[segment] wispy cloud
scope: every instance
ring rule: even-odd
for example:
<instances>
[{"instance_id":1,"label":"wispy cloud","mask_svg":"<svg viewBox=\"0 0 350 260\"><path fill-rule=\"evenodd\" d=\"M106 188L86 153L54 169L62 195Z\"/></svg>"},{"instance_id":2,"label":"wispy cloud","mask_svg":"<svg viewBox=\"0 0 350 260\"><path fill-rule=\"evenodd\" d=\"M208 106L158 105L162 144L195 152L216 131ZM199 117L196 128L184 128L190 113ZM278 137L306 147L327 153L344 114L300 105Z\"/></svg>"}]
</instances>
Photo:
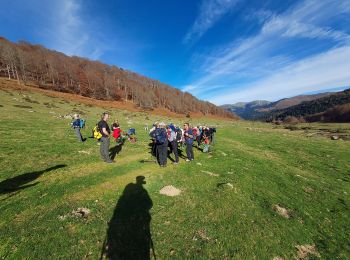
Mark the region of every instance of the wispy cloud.
<instances>
[{"instance_id":1,"label":"wispy cloud","mask_svg":"<svg viewBox=\"0 0 350 260\"><path fill-rule=\"evenodd\" d=\"M309 64L307 71L311 76L319 74L318 65L321 60L341 58L341 52L349 61L342 60L333 64L332 72L343 71L343 67L349 68L350 62L349 50L340 47L350 45L350 36L346 32L332 28L326 24L340 14L350 14L350 1L321 1L312 0L304 1L291 10L279 15L269 14L258 34L249 38L234 41L222 49L211 52L202 61L201 75L196 80L182 89L201 96L219 104L236 101L242 99L248 100L257 98L261 98L261 93L269 93L268 99L280 97L288 92L296 94L309 90L313 90L317 85L322 88L322 82L328 84L327 88L336 87L347 82L345 75L333 73L341 79L338 83L337 78L326 73L318 80L314 77L306 77L299 68L304 68L301 64ZM330 45L319 52L315 51L315 41L326 41ZM223 95L212 94L212 90L217 90L217 85L226 85L214 93L226 93ZM293 74L287 73L287 70L297 73L298 81L293 80ZM301 45L297 40L309 41ZM284 83L293 81L293 85ZM332 48L339 52L332 52ZM307 89L308 85L313 89ZM265 84L265 80L270 84ZM324 67L328 66L325 62Z\"/></svg>"},{"instance_id":2,"label":"wispy cloud","mask_svg":"<svg viewBox=\"0 0 350 260\"><path fill-rule=\"evenodd\" d=\"M199 13L192 27L185 36L183 40L184 44L198 39L204 35L206 31L210 29L217 21L231 10L236 4L239 0L203 0L200 7Z\"/></svg>"},{"instance_id":3,"label":"wispy cloud","mask_svg":"<svg viewBox=\"0 0 350 260\"><path fill-rule=\"evenodd\" d=\"M295 62L277 71L273 75L246 85L246 88L231 93L229 92L215 97L211 100L215 103L220 104L242 101L249 101L253 97L257 99L263 99L272 100L270 98L277 99L309 92L327 90L331 87L345 87L350 86L350 46L346 46L337 48L310 58Z\"/></svg>"},{"instance_id":4,"label":"wispy cloud","mask_svg":"<svg viewBox=\"0 0 350 260\"><path fill-rule=\"evenodd\" d=\"M93 27L91 22L84 20L83 7L83 0L61 0L51 4L56 7L52 14L50 26L50 35L51 39L49 43L50 48L63 52L68 55L84 56L93 59L98 59L103 53L104 44L96 37L96 28Z\"/></svg>"}]
</instances>

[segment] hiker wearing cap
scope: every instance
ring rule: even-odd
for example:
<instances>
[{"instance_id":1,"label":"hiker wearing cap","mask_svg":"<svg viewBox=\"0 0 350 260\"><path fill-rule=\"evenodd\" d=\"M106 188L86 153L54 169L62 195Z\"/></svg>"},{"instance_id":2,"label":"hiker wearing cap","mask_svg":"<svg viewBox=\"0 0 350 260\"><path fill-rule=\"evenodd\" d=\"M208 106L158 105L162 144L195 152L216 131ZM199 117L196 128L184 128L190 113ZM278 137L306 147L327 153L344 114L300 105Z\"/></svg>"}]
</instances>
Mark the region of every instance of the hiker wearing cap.
<instances>
[{"instance_id":1,"label":"hiker wearing cap","mask_svg":"<svg viewBox=\"0 0 350 260\"><path fill-rule=\"evenodd\" d=\"M78 141L83 142L83 138L80 131L81 127L81 121L80 116L79 114L75 114L74 117L74 121L72 122L72 126L74 130L77 137Z\"/></svg>"},{"instance_id":2,"label":"hiker wearing cap","mask_svg":"<svg viewBox=\"0 0 350 260\"><path fill-rule=\"evenodd\" d=\"M161 167L165 167L167 163L167 152L168 142L167 135L165 127L165 123L162 122L158 124L158 126L154 132L154 136L156 148L156 151L159 164Z\"/></svg>"},{"instance_id":3,"label":"hiker wearing cap","mask_svg":"<svg viewBox=\"0 0 350 260\"><path fill-rule=\"evenodd\" d=\"M172 124L170 124L167 129L168 140L171 146L171 150L174 154L175 155L175 159L174 164L178 164L179 163L178 148L177 135L175 126Z\"/></svg>"},{"instance_id":4,"label":"hiker wearing cap","mask_svg":"<svg viewBox=\"0 0 350 260\"><path fill-rule=\"evenodd\" d=\"M188 159L185 160L187 161L192 161L194 160L193 145L194 138L192 129L189 127L189 123L185 123L184 126L184 135L186 146L186 151Z\"/></svg>"},{"instance_id":5,"label":"hiker wearing cap","mask_svg":"<svg viewBox=\"0 0 350 260\"><path fill-rule=\"evenodd\" d=\"M103 113L101 117L101 121L98 123L98 127L102 136L100 139L100 153L102 158L106 163L110 163L114 162L114 161L110 159L109 154L110 138L110 134L111 132L109 126L107 122L109 118L109 114L105 112L106 113Z\"/></svg>"}]
</instances>

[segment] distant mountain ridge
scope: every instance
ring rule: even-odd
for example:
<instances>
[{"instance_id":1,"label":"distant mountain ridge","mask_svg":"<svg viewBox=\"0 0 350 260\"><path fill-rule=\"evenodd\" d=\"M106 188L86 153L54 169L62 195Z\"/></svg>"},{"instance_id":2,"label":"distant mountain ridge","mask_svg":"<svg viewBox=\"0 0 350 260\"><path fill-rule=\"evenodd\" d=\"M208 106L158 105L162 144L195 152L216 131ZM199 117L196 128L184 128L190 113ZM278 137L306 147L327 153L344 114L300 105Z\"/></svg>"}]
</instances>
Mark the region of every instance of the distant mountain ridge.
<instances>
[{"instance_id":1,"label":"distant mountain ridge","mask_svg":"<svg viewBox=\"0 0 350 260\"><path fill-rule=\"evenodd\" d=\"M230 105L228 104L220 106L228 111L232 112L244 119L250 120L254 119L262 113L258 110L262 108L266 109L270 103L271 105L271 102L264 100L255 100L257 101L247 102L240 102Z\"/></svg>"},{"instance_id":2,"label":"distant mountain ridge","mask_svg":"<svg viewBox=\"0 0 350 260\"><path fill-rule=\"evenodd\" d=\"M310 95L300 95L290 98L286 98L273 102L268 101L264 100L257 100L250 102L240 102L230 105L222 105L221 107L229 111L234 113L244 119L249 120L256 120L261 118L265 118L267 116L273 111L284 109L301 104L301 103L311 101L328 96L334 94L333 92L325 92L327 93L322 93Z\"/></svg>"},{"instance_id":3,"label":"distant mountain ridge","mask_svg":"<svg viewBox=\"0 0 350 260\"><path fill-rule=\"evenodd\" d=\"M284 121L287 119L292 117L303 121L312 122L318 121L327 122L350 122L350 89L348 89L343 91L334 93L320 98L309 101L301 102L300 104L285 108L281 109L274 110L258 118L265 121L270 121L279 120Z\"/></svg>"}]
</instances>

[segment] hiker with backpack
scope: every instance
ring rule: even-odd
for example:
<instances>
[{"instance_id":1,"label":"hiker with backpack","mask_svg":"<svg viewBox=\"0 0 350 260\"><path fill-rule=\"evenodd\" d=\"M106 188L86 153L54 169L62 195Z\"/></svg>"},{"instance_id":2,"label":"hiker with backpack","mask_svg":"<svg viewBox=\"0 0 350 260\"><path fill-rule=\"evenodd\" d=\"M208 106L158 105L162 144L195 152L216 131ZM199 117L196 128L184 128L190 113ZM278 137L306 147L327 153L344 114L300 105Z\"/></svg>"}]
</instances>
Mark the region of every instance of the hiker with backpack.
<instances>
[{"instance_id":1,"label":"hiker with backpack","mask_svg":"<svg viewBox=\"0 0 350 260\"><path fill-rule=\"evenodd\" d=\"M199 131L198 127L193 127L192 129L194 140L195 141L197 141L197 139L199 135ZM199 144L198 147L199 149Z\"/></svg>"},{"instance_id":2,"label":"hiker with backpack","mask_svg":"<svg viewBox=\"0 0 350 260\"><path fill-rule=\"evenodd\" d=\"M208 127L206 127L203 129L203 133L202 137L204 144L203 152L205 153L209 152L210 148L210 131Z\"/></svg>"},{"instance_id":3,"label":"hiker with backpack","mask_svg":"<svg viewBox=\"0 0 350 260\"><path fill-rule=\"evenodd\" d=\"M172 124L170 124L167 129L168 130L167 132L168 136L168 140L171 146L171 149L174 154L175 158L174 164L178 164L179 163L178 146L177 135L175 126Z\"/></svg>"},{"instance_id":4,"label":"hiker with backpack","mask_svg":"<svg viewBox=\"0 0 350 260\"><path fill-rule=\"evenodd\" d=\"M200 146L202 141L203 133L203 128L202 126L198 126L198 134L196 139L198 146L199 148Z\"/></svg>"},{"instance_id":5,"label":"hiker with backpack","mask_svg":"<svg viewBox=\"0 0 350 260\"><path fill-rule=\"evenodd\" d=\"M107 122L109 118L109 114L106 112L104 112L101 117L101 121L99 121L98 126L97 124L98 129L101 134L101 138L99 139L100 143L100 153L103 160L107 163L112 163L114 162L109 156L110 136L111 132L109 126Z\"/></svg>"},{"instance_id":6,"label":"hiker with backpack","mask_svg":"<svg viewBox=\"0 0 350 260\"><path fill-rule=\"evenodd\" d=\"M134 128L129 128L128 133L127 131L128 140L132 143L136 143L137 141L136 133L136 129Z\"/></svg>"},{"instance_id":7,"label":"hiker with backpack","mask_svg":"<svg viewBox=\"0 0 350 260\"><path fill-rule=\"evenodd\" d=\"M83 142L84 140L80 131L84 126L85 121L82 119L80 119L80 115L78 114L76 114L72 117L74 117L74 121L72 122L72 126L74 130L76 135L79 142Z\"/></svg>"},{"instance_id":8,"label":"hiker with backpack","mask_svg":"<svg viewBox=\"0 0 350 260\"><path fill-rule=\"evenodd\" d=\"M216 128L215 127L211 127L210 130L210 141L213 145L215 142L215 138Z\"/></svg>"},{"instance_id":9,"label":"hiker with backpack","mask_svg":"<svg viewBox=\"0 0 350 260\"><path fill-rule=\"evenodd\" d=\"M184 126L184 135L186 146L186 153L188 158L186 160L187 162L192 161L194 160L193 145L194 138L192 129L190 128L189 123L185 123Z\"/></svg>"},{"instance_id":10,"label":"hiker with backpack","mask_svg":"<svg viewBox=\"0 0 350 260\"><path fill-rule=\"evenodd\" d=\"M123 145L125 140L124 136L122 135L123 131L120 128L120 126L117 120L112 124L112 126L113 136L117 144L117 146L119 145Z\"/></svg>"},{"instance_id":11,"label":"hiker with backpack","mask_svg":"<svg viewBox=\"0 0 350 260\"><path fill-rule=\"evenodd\" d=\"M166 131L165 127L165 123L162 122L158 124L158 126L153 133L153 136L155 141L157 158L158 158L158 162L161 167L166 167L167 163L167 154L168 140Z\"/></svg>"}]
</instances>

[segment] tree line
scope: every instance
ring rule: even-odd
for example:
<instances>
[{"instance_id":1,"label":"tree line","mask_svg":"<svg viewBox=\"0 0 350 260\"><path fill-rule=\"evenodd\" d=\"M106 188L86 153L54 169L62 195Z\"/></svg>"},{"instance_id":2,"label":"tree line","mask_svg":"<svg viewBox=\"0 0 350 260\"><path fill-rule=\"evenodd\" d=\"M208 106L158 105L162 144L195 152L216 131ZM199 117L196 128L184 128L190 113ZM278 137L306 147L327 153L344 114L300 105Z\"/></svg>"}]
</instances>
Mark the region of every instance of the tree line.
<instances>
[{"instance_id":1,"label":"tree line","mask_svg":"<svg viewBox=\"0 0 350 260\"><path fill-rule=\"evenodd\" d=\"M176 113L189 114L193 112L198 112L204 115L213 115L234 118L233 114L220 108L209 102L199 100L189 93L181 91L168 85L133 72L114 66L107 65L99 61L93 61L88 59L75 56L68 56L62 53L48 49L40 45L34 45L24 41L20 41L16 43L11 42L4 38L0 37L0 76L15 79L20 83L29 84L33 84L41 88L76 94L101 100L130 101L140 108L151 110L157 108L164 108Z\"/></svg>"},{"instance_id":2,"label":"tree line","mask_svg":"<svg viewBox=\"0 0 350 260\"><path fill-rule=\"evenodd\" d=\"M283 109L272 111L262 115L259 119L265 121L285 121L286 119L290 120L290 118L298 119L302 121L314 122L315 121L340 122L349 122L349 115L348 115L350 100L350 89L348 89L322 98L321 98L310 101L303 102L297 105L293 106Z\"/></svg>"}]
</instances>

